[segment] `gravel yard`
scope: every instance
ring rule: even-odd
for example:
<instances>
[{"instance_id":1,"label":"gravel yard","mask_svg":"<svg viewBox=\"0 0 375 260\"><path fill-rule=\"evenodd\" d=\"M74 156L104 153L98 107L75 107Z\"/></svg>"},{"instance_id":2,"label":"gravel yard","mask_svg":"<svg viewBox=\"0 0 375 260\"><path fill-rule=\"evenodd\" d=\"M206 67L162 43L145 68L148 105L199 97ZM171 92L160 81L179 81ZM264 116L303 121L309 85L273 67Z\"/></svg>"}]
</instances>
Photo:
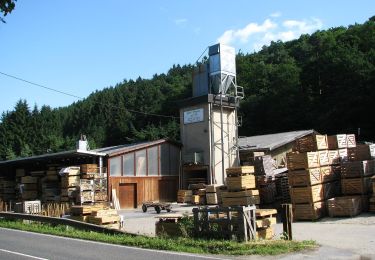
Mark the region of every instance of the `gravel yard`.
<instances>
[{"instance_id":1,"label":"gravel yard","mask_svg":"<svg viewBox=\"0 0 375 260\"><path fill-rule=\"evenodd\" d=\"M285 259L351 259L375 259L375 214L365 213L352 218L324 218L315 222L295 222L292 227L293 233L293 238L297 240L316 240L321 246L318 250L311 252L306 252L285 256L280 256L276 258L279 259L285 257ZM118 212L124 217L124 230L130 233L147 235L148 236L155 236L155 224L158 219L158 215L153 208L149 208L145 214L141 209L127 210L122 210ZM187 206L179 204L173 204L171 214L182 213L191 213L193 206ZM275 238L280 238L282 231L282 224L279 223L274 226ZM160 214L167 214L164 210Z\"/></svg>"}]
</instances>

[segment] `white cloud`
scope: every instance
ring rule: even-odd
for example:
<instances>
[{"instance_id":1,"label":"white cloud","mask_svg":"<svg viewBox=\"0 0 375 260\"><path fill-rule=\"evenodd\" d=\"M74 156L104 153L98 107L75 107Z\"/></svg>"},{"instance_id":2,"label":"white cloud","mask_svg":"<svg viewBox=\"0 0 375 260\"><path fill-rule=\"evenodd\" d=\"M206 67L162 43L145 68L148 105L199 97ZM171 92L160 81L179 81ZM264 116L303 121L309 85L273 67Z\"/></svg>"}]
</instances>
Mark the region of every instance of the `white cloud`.
<instances>
[{"instance_id":1,"label":"white cloud","mask_svg":"<svg viewBox=\"0 0 375 260\"><path fill-rule=\"evenodd\" d=\"M181 19L176 19L175 22L176 25L181 25L186 24L188 20L185 18L179 18Z\"/></svg>"},{"instance_id":2,"label":"white cloud","mask_svg":"<svg viewBox=\"0 0 375 260\"><path fill-rule=\"evenodd\" d=\"M262 23L264 24L259 25L256 23L251 23L244 27L244 28L236 30L228 30L223 33L222 36L219 37L217 41L224 44L229 44L238 40L239 40L243 43L246 43L251 35L258 33L265 32L278 26L269 19L267 19Z\"/></svg>"},{"instance_id":3,"label":"white cloud","mask_svg":"<svg viewBox=\"0 0 375 260\"><path fill-rule=\"evenodd\" d=\"M270 13L270 17L276 18L281 16L281 12L275 12L271 14Z\"/></svg>"},{"instance_id":4,"label":"white cloud","mask_svg":"<svg viewBox=\"0 0 375 260\"><path fill-rule=\"evenodd\" d=\"M266 19L262 24L250 23L243 28L227 30L219 37L217 41L224 44L230 44L244 50L249 49L257 51L264 45L269 45L271 41L289 41L297 38L303 34L309 34L323 27L323 23L320 19L312 18L313 19L295 20L286 20L279 23L270 19ZM275 17L281 13L274 13L270 15Z\"/></svg>"}]
</instances>

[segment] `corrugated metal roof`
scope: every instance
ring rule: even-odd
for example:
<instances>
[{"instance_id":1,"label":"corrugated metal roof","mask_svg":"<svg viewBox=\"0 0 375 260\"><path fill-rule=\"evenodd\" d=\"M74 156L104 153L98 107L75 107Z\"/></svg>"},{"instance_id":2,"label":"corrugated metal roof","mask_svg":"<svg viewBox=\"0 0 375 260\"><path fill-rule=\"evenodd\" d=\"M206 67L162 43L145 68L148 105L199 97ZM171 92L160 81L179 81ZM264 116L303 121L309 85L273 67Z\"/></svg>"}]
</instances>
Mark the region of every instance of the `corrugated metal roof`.
<instances>
[{"instance_id":1,"label":"corrugated metal roof","mask_svg":"<svg viewBox=\"0 0 375 260\"><path fill-rule=\"evenodd\" d=\"M248 137L240 137L238 140L240 150L257 151L271 151L280 147L284 145L292 142L299 138L314 133L318 133L313 130L302 130L300 131L296 131L280 133L271 134L254 136Z\"/></svg>"},{"instance_id":2,"label":"corrugated metal roof","mask_svg":"<svg viewBox=\"0 0 375 260\"><path fill-rule=\"evenodd\" d=\"M0 161L0 165L5 165L5 164L21 162L25 162L44 159L55 158L72 157L81 155L86 156L108 156L110 157L119 154L125 153L136 150L155 145L166 142L169 142L178 146L182 146L179 143L171 141L167 139L160 139L160 140L145 142L141 142L133 144L127 144L109 147L95 149L86 151L84 150L75 150L65 151L34 156L14 159L15 160Z\"/></svg>"},{"instance_id":3,"label":"corrugated metal roof","mask_svg":"<svg viewBox=\"0 0 375 260\"><path fill-rule=\"evenodd\" d=\"M104 153L110 157L115 155L129 152L141 149L147 147L160 144L165 142L169 142L178 146L181 146L181 144L171 141L167 139L160 139L160 140L144 142L142 142L131 144L127 144L109 147L96 149L91 151L93 151L103 153Z\"/></svg>"}]
</instances>

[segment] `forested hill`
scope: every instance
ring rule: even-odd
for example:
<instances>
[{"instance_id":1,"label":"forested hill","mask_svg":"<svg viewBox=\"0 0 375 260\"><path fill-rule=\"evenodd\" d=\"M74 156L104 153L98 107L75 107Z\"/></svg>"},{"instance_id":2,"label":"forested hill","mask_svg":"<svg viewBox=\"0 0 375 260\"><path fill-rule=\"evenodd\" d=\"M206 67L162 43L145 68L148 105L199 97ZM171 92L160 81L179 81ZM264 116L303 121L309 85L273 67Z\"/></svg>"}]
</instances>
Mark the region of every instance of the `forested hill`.
<instances>
[{"instance_id":1,"label":"forested hill","mask_svg":"<svg viewBox=\"0 0 375 260\"><path fill-rule=\"evenodd\" d=\"M243 122L239 135L246 136L304 129L315 129L322 133L356 133L360 127L360 139L370 141L375 139L375 120L373 114L375 99L375 16L365 23L347 27L340 27L314 33L289 42L275 42L256 53L250 54L238 53L237 58L238 84L244 87L246 96L241 105L240 112ZM52 109L47 106L30 108L26 101L20 100L12 111L3 113L0 125L0 159L8 159L69 149L73 149L81 133L86 134L92 148L167 137L179 140L179 120L173 117L179 117L178 104L180 100L191 96L193 65L175 65L166 74L154 75L152 79L126 80L112 87L93 93L88 97L67 107ZM172 117L161 117L153 114L163 115Z\"/></svg>"}]
</instances>

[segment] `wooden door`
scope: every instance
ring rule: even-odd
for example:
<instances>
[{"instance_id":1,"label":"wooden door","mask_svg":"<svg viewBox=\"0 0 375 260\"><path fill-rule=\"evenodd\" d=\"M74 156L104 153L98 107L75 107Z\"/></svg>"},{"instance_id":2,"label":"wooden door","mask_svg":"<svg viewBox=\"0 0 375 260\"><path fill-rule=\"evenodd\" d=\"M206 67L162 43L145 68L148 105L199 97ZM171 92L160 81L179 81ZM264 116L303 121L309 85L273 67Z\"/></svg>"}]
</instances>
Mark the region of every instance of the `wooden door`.
<instances>
[{"instance_id":1,"label":"wooden door","mask_svg":"<svg viewBox=\"0 0 375 260\"><path fill-rule=\"evenodd\" d=\"M123 183L119 184L119 200L121 209L126 208L137 208L137 184L135 183Z\"/></svg>"}]
</instances>

